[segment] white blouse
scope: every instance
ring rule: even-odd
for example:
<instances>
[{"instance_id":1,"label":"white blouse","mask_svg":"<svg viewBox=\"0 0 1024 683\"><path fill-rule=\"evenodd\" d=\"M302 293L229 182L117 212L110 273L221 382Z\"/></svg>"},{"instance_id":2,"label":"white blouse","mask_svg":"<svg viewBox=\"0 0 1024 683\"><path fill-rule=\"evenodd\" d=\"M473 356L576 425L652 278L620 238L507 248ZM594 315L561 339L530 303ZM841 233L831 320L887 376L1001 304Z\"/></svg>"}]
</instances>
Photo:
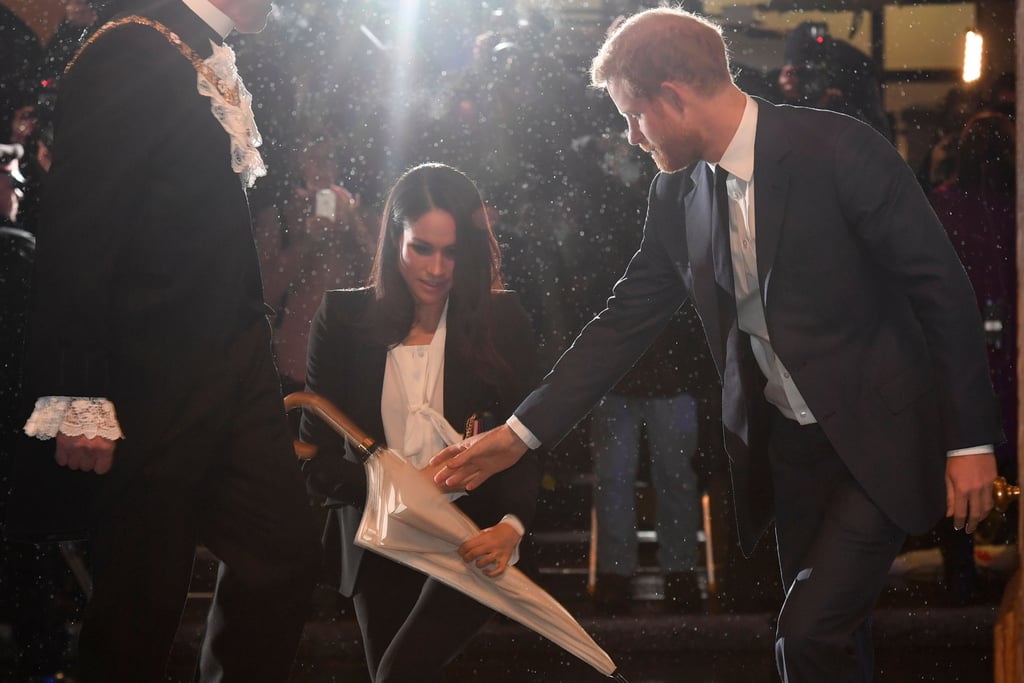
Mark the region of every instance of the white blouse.
<instances>
[{"instance_id":1,"label":"white blouse","mask_svg":"<svg viewBox=\"0 0 1024 683\"><path fill-rule=\"evenodd\" d=\"M463 437L448 423L443 414L444 374L444 354L446 333L447 302L433 337L428 345L394 345L388 350L381 400L381 412L386 442L389 448L407 460L419 470L427 465L431 457L445 447L461 441ZM452 501L465 493L448 494Z\"/></svg>"},{"instance_id":2,"label":"white blouse","mask_svg":"<svg viewBox=\"0 0 1024 683\"><path fill-rule=\"evenodd\" d=\"M447 301L431 343L424 345L395 344L388 350L381 398L381 410L385 439L388 448L407 460L418 469L425 467L432 456L447 446L460 442L464 438L447 421L443 414L445 344L448 304ZM515 515L506 515L501 521L509 523L521 536L526 532L522 523ZM508 564L513 565L519 560L518 543ZM468 494L463 492L447 493L450 501Z\"/></svg>"}]
</instances>

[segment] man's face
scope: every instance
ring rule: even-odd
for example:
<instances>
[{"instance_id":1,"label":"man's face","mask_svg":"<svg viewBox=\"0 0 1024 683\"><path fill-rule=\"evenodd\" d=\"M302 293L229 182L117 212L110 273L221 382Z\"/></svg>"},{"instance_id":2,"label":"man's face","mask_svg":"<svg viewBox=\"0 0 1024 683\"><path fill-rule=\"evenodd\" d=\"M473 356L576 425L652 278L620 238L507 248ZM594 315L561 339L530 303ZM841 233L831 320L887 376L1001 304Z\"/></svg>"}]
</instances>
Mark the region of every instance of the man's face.
<instances>
[{"instance_id":1,"label":"man's face","mask_svg":"<svg viewBox=\"0 0 1024 683\"><path fill-rule=\"evenodd\" d=\"M659 170L667 172L676 172L691 165L700 159L704 145L704 140L700 130L689 121L683 108L670 103L660 96L650 98L634 96L624 84L612 80L607 87L609 95L620 113L627 121L628 141L651 155Z\"/></svg>"},{"instance_id":2,"label":"man's face","mask_svg":"<svg viewBox=\"0 0 1024 683\"><path fill-rule=\"evenodd\" d=\"M315 190L328 188L337 181L339 173L338 165L329 144L321 142L310 146L301 156L300 171L306 190Z\"/></svg>"},{"instance_id":3,"label":"man's face","mask_svg":"<svg viewBox=\"0 0 1024 683\"><path fill-rule=\"evenodd\" d=\"M790 63L783 65L778 77L778 83L781 94L786 101L796 101L800 99L800 70L798 66Z\"/></svg>"},{"instance_id":4,"label":"man's face","mask_svg":"<svg viewBox=\"0 0 1024 683\"><path fill-rule=\"evenodd\" d=\"M235 30L241 33L259 33L266 27L268 16L272 9L271 0L213 0L211 2L235 22Z\"/></svg>"},{"instance_id":5,"label":"man's face","mask_svg":"<svg viewBox=\"0 0 1024 683\"><path fill-rule=\"evenodd\" d=\"M10 141L16 143L25 144L30 136L36 131L38 121L35 112L35 107L31 105L26 105L15 110L11 125L11 130Z\"/></svg>"}]
</instances>

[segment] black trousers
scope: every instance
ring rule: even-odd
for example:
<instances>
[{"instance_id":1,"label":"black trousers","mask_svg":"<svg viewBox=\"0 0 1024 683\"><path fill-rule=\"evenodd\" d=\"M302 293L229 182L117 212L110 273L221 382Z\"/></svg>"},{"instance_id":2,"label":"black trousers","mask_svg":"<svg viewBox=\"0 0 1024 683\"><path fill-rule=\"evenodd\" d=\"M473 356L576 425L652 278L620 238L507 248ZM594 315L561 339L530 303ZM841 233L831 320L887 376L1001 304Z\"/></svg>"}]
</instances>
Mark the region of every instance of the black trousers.
<instances>
[{"instance_id":1,"label":"black trousers","mask_svg":"<svg viewBox=\"0 0 1024 683\"><path fill-rule=\"evenodd\" d=\"M443 680L443 668L458 655L495 612L480 603L438 581L369 551L363 555L353 597L354 606L362 634L368 669L373 683L436 683Z\"/></svg>"},{"instance_id":2,"label":"black trousers","mask_svg":"<svg viewBox=\"0 0 1024 683\"><path fill-rule=\"evenodd\" d=\"M284 683L287 679L303 624L308 614L319 549L315 526L286 425L277 375L270 354L266 325L257 325L235 345L225 363L231 367L210 379L210 388L224 399L188 429L141 451L130 436L116 447L114 469L103 479L92 543L94 594L85 611L80 639L80 678L83 683L144 683L161 681L188 590L196 545L204 543L221 562L200 659L199 674L203 681Z\"/></svg>"},{"instance_id":3,"label":"black trousers","mask_svg":"<svg viewBox=\"0 0 1024 683\"><path fill-rule=\"evenodd\" d=\"M891 566L905 539L905 534L879 510L853 478L818 425L802 426L774 411L770 455L775 498L777 539L783 584L788 593L780 616L775 651L780 676L785 683L857 683L873 681L873 650L871 642L871 614Z\"/></svg>"}]
</instances>

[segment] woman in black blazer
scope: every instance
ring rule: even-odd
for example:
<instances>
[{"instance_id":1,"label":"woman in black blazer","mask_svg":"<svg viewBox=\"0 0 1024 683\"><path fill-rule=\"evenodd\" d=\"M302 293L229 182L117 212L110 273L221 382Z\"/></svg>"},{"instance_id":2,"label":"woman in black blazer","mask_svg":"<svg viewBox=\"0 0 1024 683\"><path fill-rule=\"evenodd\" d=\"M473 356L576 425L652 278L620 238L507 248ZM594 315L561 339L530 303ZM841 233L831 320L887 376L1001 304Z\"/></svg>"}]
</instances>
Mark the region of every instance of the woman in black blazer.
<instances>
[{"instance_id":1,"label":"woman in black blazer","mask_svg":"<svg viewBox=\"0 0 1024 683\"><path fill-rule=\"evenodd\" d=\"M505 420L538 376L534 342L526 314L513 293L501 291L500 256L481 196L469 177L446 165L424 164L405 173L389 194L369 288L327 291L311 326L307 364L307 388L331 400L367 433L421 467L450 440L460 438L476 421ZM355 545L354 539L367 493L363 466L345 441L312 415L302 415L301 438L320 447L317 456L303 465L309 488L331 508L323 539L328 574L341 593L352 597L362 634L372 681L441 681L443 670L493 614L488 608L435 580ZM459 548L460 554L493 577L503 572L517 551L519 540L532 519L539 487L539 464L534 456L454 502L485 531Z\"/></svg>"}]
</instances>

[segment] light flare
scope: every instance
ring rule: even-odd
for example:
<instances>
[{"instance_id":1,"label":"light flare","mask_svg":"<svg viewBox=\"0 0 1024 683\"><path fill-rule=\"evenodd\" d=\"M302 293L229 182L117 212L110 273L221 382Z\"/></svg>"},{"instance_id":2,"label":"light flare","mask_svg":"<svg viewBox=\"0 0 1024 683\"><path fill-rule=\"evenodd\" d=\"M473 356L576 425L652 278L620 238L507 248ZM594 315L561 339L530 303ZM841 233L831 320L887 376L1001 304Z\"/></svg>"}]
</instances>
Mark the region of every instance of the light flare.
<instances>
[{"instance_id":1,"label":"light flare","mask_svg":"<svg viewBox=\"0 0 1024 683\"><path fill-rule=\"evenodd\" d=\"M976 82L981 77L983 45L983 38L981 34L974 30L968 30L965 37L965 44L962 80L966 83Z\"/></svg>"}]
</instances>

